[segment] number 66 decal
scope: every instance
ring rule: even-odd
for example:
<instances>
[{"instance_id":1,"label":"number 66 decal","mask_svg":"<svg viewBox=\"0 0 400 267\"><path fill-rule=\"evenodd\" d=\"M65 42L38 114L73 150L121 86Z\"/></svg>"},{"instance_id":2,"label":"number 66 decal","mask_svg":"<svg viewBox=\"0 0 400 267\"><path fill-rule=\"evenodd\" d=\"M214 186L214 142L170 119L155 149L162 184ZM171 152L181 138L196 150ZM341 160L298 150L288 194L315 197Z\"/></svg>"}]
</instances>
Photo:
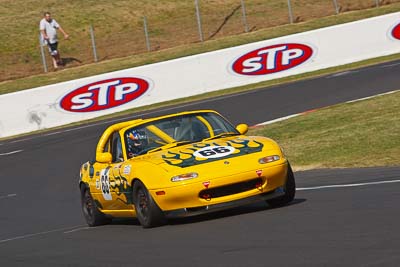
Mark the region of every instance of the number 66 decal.
<instances>
[{"instance_id":1,"label":"number 66 decal","mask_svg":"<svg viewBox=\"0 0 400 267\"><path fill-rule=\"evenodd\" d=\"M200 158L217 158L224 157L231 154L235 151L235 148L228 146L210 146L201 149L193 153L194 156Z\"/></svg>"},{"instance_id":2,"label":"number 66 decal","mask_svg":"<svg viewBox=\"0 0 400 267\"><path fill-rule=\"evenodd\" d=\"M112 200L111 190L110 186L109 173L109 168L101 170L100 176L101 174L101 179L100 183L102 194L105 200Z\"/></svg>"}]
</instances>

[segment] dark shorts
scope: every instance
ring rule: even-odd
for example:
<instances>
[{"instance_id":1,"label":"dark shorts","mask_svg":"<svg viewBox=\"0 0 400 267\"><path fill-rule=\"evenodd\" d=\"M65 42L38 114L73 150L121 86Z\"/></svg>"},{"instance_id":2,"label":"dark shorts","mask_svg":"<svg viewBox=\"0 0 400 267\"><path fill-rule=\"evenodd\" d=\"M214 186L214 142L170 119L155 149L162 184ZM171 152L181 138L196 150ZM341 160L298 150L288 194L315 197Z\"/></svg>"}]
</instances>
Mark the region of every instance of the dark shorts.
<instances>
[{"instance_id":1,"label":"dark shorts","mask_svg":"<svg viewBox=\"0 0 400 267\"><path fill-rule=\"evenodd\" d=\"M49 52L51 53L55 51L57 51L58 46L58 42L52 44L48 43Z\"/></svg>"}]
</instances>

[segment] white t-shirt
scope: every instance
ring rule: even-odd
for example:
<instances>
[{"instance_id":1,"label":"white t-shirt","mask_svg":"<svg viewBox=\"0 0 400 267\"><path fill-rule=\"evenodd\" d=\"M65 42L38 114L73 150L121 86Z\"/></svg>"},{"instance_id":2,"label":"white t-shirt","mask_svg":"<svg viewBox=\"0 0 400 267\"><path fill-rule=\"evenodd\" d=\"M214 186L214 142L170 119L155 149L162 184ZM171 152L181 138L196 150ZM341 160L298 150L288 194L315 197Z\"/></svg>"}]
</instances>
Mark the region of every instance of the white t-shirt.
<instances>
[{"instance_id":1,"label":"white t-shirt","mask_svg":"<svg viewBox=\"0 0 400 267\"><path fill-rule=\"evenodd\" d=\"M57 20L53 19L49 22L44 18L40 21L40 30L44 30L48 37L49 37L48 42L51 44L58 42L57 36L57 32L56 30L61 26L55 21ZM43 36L42 37L43 39Z\"/></svg>"}]
</instances>

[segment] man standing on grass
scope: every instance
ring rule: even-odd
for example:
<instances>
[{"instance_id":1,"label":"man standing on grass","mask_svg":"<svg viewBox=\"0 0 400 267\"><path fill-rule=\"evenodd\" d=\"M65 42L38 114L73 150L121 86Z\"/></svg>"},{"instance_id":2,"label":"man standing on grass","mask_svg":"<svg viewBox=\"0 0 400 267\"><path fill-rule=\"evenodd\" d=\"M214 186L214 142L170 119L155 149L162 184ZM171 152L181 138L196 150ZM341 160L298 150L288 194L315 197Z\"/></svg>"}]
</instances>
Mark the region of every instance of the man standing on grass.
<instances>
[{"instance_id":1,"label":"man standing on grass","mask_svg":"<svg viewBox=\"0 0 400 267\"><path fill-rule=\"evenodd\" d=\"M57 30L60 30L63 34L65 39L68 39L69 36L56 21L56 20L51 18L51 16L50 12L46 12L44 13L44 17L40 22L40 31L43 39L47 45L48 45L50 54L51 54L54 68L57 69L59 65L63 65L63 63L61 59L59 51L57 50L58 44L57 34Z\"/></svg>"}]
</instances>

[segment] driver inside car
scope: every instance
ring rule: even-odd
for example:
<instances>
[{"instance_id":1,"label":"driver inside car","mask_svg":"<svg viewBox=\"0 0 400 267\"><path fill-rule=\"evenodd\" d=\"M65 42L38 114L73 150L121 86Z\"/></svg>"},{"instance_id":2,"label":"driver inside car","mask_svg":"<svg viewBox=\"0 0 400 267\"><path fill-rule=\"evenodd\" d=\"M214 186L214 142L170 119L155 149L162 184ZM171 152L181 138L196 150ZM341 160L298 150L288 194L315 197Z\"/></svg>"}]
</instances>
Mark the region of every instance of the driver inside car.
<instances>
[{"instance_id":1,"label":"driver inside car","mask_svg":"<svg viewBox=\"0 0 400 267\"><path fill-rule=\"evenodd\" d=\"M148 144L147 136L145 132L146 131L132 130L127 135L127 145L128 157L131 158L140 154L140 152L144 150Z\"/></svg>"}]
</instances>

